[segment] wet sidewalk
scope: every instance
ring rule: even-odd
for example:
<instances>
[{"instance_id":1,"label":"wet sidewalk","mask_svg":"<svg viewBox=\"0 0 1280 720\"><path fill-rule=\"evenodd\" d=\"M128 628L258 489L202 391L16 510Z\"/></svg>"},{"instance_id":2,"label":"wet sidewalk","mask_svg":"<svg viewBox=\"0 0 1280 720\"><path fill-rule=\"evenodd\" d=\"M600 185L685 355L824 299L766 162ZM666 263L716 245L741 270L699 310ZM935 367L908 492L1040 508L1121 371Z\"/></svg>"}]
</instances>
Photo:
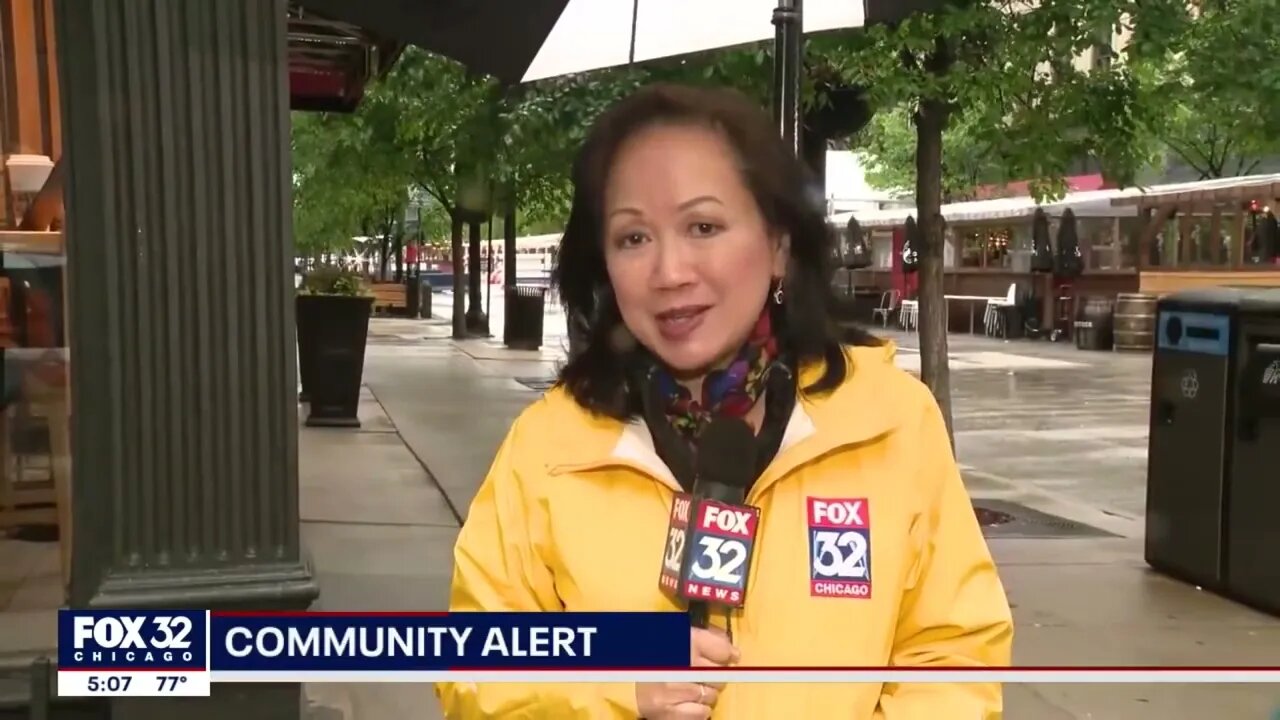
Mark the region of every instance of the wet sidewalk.
<instances>
[{"instance_id":1,"label":"wet sidewalk","mask_svg":"<svg viewBox=\"0 0 1280 720\"><path fill-rule=\"evenodd\" d=\"M1280 621L1148 571L1142 559L1142 502L1145 478L1147 358L1076 351L1068 346L959 338L952 345L957 451L975 502L995 524L987 529L1016 617L1015 662L1020 665L1270 665L1280 654ZM552 375L559 352L512 352L491 339L456 342L442 338L370 344L366 364L365 427L359 431L301 429L303 533L319 569L323 592L319 609L442 610L447 602L452 540L496 449L514 416L537 397L537 381ZM1213 717L1270 719L1280 700L1280 688L1261 686L1007 685L1007 718L1015 720L1190 718ZM369 719L439 716L431 688L405 685L310 685L314 717ZM901 336L901 365L912 368L912 337Z\"/></svg>"}]
</instances>

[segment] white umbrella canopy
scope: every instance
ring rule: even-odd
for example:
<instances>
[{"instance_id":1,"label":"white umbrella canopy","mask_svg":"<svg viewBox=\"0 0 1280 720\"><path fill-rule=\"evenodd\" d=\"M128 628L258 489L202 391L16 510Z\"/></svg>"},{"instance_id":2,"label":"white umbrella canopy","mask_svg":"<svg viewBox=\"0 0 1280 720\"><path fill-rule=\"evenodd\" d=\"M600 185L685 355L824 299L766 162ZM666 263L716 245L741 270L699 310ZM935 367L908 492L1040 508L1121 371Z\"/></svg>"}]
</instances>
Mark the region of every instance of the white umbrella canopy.
<instances>
[{"instance_id":1,"label":"white umbrella canopy","mask_svg":"<svg viewBox=\"0 0 1280 720\"><path fill-rule=\"evenodd\" d=\"M773 10L779 6L778 0L569 0L522 77L523 82L757 42L774 38ZM859 27L866 23L865 0L803 0L803 33L809 33Z\"/></svg>"},{"instance_id":2,"label":"white umbrella canopy","mask_svg":"<svg viewBox=\"0 0 1280 720\"><path fill-rule=\"evenodd\" d=\"M897 22L916 12L935 9L949 0L292 0L300 6L327 19L354 24L382 38L398 40L450 57L475 71L495 77L505 83L516 83L745 44L775 38L774 10L800 11L804 33L809 33ZM799 29L787 20L788 32Z\"/></svg>"}]
</instances>

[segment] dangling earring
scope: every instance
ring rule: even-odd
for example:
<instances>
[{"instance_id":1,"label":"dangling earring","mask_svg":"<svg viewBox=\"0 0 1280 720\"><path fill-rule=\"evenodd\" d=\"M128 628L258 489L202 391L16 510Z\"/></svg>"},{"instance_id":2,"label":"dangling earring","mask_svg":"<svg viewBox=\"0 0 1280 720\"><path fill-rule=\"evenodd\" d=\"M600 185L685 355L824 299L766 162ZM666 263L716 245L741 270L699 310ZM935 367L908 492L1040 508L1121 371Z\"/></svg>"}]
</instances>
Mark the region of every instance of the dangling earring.
<instances>
[{"instance_id":1,"label":"dangling earring","mask_svg":"<svg viewBox=\"0 0 1280 720\"><path fill-rule=\"evenodd\" d=\"M776 289L773 293L773 300L775 304L780 305L782 304L784 299L783 278L778 278Z\"/></svg>"}]
</instances>

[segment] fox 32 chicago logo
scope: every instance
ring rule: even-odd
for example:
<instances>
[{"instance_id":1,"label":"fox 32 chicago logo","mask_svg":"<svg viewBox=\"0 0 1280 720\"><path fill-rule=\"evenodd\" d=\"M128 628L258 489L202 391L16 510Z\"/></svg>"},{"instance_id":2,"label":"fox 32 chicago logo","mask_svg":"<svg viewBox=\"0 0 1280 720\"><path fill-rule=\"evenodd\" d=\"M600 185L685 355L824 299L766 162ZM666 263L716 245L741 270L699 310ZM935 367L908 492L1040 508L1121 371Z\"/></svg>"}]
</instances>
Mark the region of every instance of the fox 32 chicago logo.
<instances>
[{"instance_id":1,"label":"fox 32 chicago logo","mask_svg":"<svg viewBox=\"0 0 1280 720\"><path fill-rule=\"evenodd\" d=\"M871 529L868 500L864 498L810 498L807 503L810 549L810 580L811 596L818 597L866 599L871 598Z\"/></svg>"},{"instance_id":2,"label":"fox 32 chicago logo","mask_svg":"<svg viewBox=\"0 0 1280 720\"><path fill-rule=\"evenodd\" d=\"M59 662L61 667L154 668L204 667L207 629L205 612L118 612L61 610L59 618Z\"/></svg>"}]
</instances>

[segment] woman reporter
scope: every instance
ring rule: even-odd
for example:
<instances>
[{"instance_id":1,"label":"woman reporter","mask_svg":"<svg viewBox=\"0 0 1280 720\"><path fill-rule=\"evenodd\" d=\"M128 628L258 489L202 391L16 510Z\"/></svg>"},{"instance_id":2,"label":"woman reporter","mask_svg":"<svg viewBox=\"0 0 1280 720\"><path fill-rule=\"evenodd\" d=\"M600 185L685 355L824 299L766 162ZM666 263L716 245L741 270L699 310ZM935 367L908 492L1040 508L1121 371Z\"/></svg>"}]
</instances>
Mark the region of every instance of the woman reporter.
<instances>
[{"instance_id":1,"label":"woman reporter","mask_svg":"<svg viewBox=\"0 0 1280 720\"><path fill-rule=\"evenodd\" d=\"M457 542L451 605L453 611L657 611L678 609L655 582L673 493L689 490L699 434L714 417L742 417L756 430L759 474L746 499L762 511L745 606L716 623L733 627L732 643L722 629L692 629L692 665L819 666L1008 666L1013 632L1009 606L957 469L940 411L925 387L893 365L893 346L857 332L843 344L829 315L828 236L823 213L806 198L806 175L761 110L732 91L654 85L621 102L599 118L573 167L574 200L553 276L564 304L584 334L554 388L517 418L476 498ZM999 718L1002 702L997 684L731 684L726 687L679 684L442 684L438 689L447 717L590 718ZM826 534L834 517L848 529Z\"/></svg>"}]
</instances>

